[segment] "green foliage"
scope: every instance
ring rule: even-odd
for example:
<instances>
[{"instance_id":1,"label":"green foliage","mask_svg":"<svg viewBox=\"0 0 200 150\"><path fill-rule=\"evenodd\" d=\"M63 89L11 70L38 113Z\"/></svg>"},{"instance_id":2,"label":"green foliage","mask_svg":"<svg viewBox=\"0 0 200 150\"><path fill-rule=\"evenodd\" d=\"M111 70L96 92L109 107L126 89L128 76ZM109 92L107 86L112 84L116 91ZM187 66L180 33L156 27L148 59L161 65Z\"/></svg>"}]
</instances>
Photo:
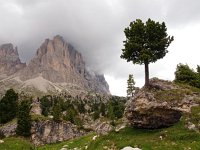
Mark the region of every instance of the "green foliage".
<instances>
[{"instance_id":1,"label":"green foliage","mask_svg":"<svg viewBox=\"0 0 200 150\"><path fill-rule=\"evenodd\" d=\"M4 97L0 100L0 123L6 123L10 121L16 117L17 111L18 101L17 103L18 99L18 95L13 89L9 89L6 93Z\"/></svg>"},{"instance_id":2,"label":"green foliage","mask_svg":"<svg viewBox=\"0 0 200 150\"><path fill-rule=\"evenodd\" d=\"M109 102L108 104L108 108L107 117L112 120L121 118L123 117L124 107L125 109L124 103L119 101L114 97L112 97Z\"/></svg>"},{"instance_id":3,"label":"green foliage","mask_svg":"<svg viewBox=\"0 0 200 150\"><path fill-rule=\"evenodd\" d=\"M168 36L167 31L167 29L164 22L161 23L153 21L154 20L148 19L144 24L141 19L136 19L136 20L130 23L129 27L125 28L124 32L126 37L126 40L122 42L124 42L124 47L125 47L122 51L121 57L122 59L126 59L128 63L129 62L132 61L134 65L135 64L145 64L145 85L148 85L149 81L149 73L148 64L152 62L156 62L159 59L163 58L166 54L168 52L167 49L170 44L173 40L173 37Z\"/></svg>"},{"instance_id":4,"label":"green foliage","mask_svg":"<svg viewBox=\"0 0 200 150\"><path fill-rule=\"evenodd\" d=\"M200 74L200 66L198 64L197 67L197 73Z\"/></svg>"},{"instance_id":5,"label":"green foliage","mask_svg":"<svg viewBox=\"0 0 200 150\"><path fill-rule=\"evenodd\" d=\"M76 117L78 114L73 105L69 105L67 110L66 111L66 115L64 116L64 120L69 121L72 123L76 123Z\"/></svg>"},{"instance_id":6,"label":"green foliage","mask_svg":"<svg viewBox=\"0 0 200 150\"><path fill-rule=\"evenodd\" d=\"M100 105L100 110L99 110L101 114L101 115L105 117L106 115L106 107L104 103L102 101Z\"/></svg>"},{"instance_id":7,"label":"green foliage","mask_svg":"<svg viewBox=\"0 0 200 150\"><path fill-rule=\"evenodd\" d=\"M56 105L55 103L52 110L53 120L56 122L60 122L61 120L61 114L62 116L61 112L61 108L60 103L56 103Z\"/></svg>"},{"instance_id":8,"label":"green foliage","mask_svg":"<svg viewBox=\"0 0 200 150\"><path fill-rule=\"evenodd\" d=\"M0 146L0 150L33 150L34 148L34 147L29 140L25 140L27 139L16 137L18 138L14 137L11 137L3 139L4 141L4 143L1 143Z\"/></svg>"},{"instance_id":9,"label":"green foliage","mask_svg":"<svg viewBox=\"0 0 200 150\"><path fill-rule=\"evenodd\" d=\"M189 114L189 121L193 123L198 127L199 127L200 130L200 128L198 124L199 124L200 120L200 106L195 106L197 107L192 107L191 112L191 114Z\"/></svg>"},{"instance_id":10,"label":"green foliage","mask_svg":"<svg viewBox=\"0 0 200 150\"><path fill-rule=\"evenodd\" d=\"M23 136L27 137L30 136L31 132L30 134L31 124L31 118L30 114L31 106L31 101L29 100L25 100L21 101L21 102L19 106L17 117L17 126L16 131L17 135Z\"/></svg>"},{"instance_id":11,"label":"green foliage","mask_svg":"<svg viewBox=\"0 0 200 150\"><path fill-rule=\"evenodd\" d=\"M129 74L129 76L127 82L127 97L132 97L134 94L136 88L135 87L135 82L132 74Z\"/></svg>"},{"instance_id":12,"label":"green foliage","mask_svg":"<svg viewBox=\"0 0 200 150\"><path fill-rule=\"evenodd\" d=\"M85 113L86 112L84 104L81 100L77 105L79 113Z\"/></svg>"},{"instance_id":13,"label":"green foliage","mask_svg":"<svg viewBox=\"0 0 200 150\"><path fill-rule=\"evenodd\" d=\"M95 110L92 116L94 121L95 120L98 119L100 117L100 113L97 109L96 112Z\"/></svg>"},{"instance_id":14,"label":"green foliage","mask_svg":"<svg viewBox=\"0 0 200 150\"><path fill-rule=\"evenodd\" d=\"M195 87L200 88L200 74L197 72L196 72L193 70L187 65L182 64L178 64L175 72L175 82L180 83L182 83L190 85ZM198 68L197 66L197 70L198 72Z\"/></svg>"},{"instance_id":15,"label":"green foliage","mask_svg":"<svg viewBox=\"0 0 200 150\"><path fill-rule=\"evenodd\" d=\"M43 96L40 100L42 112L42 115L47 116L49 115L52 105L53 105L52 98L51 96Z\"/></svg>"},{"instance_id":16,"label":"green foliage","mask_svg":"<svg viewBox=\"0 0 200 150\"><path fill-rule=\"evenodd\" d=\"M114 120L115 119L114 110L114 106L113 108L112 103L109 103L108 105L108 109L107 116L109 119Z\"/></svg>"},{"instance_id":17,"label":"green foliage","mask_svg":"<svg viewBox=\"0 0 200 150\"><path fill-rule=\"evenodd\" d=\"M126 61L131 61L135 64L144 64L146 60L148 63L157 61L159 59L163 58L168 51L167 50L168 47L173 40L173 37L168 36L167 31L167 29L164 22L161 23L148 19L146 23L143 23L142 20L138 19L132 22L131 22L129 27L125 28L124 32L126 37L126 39L124 42L125 49L122 49L122 53L121 58L128 60Z\"/></svg>"}]
</instances>

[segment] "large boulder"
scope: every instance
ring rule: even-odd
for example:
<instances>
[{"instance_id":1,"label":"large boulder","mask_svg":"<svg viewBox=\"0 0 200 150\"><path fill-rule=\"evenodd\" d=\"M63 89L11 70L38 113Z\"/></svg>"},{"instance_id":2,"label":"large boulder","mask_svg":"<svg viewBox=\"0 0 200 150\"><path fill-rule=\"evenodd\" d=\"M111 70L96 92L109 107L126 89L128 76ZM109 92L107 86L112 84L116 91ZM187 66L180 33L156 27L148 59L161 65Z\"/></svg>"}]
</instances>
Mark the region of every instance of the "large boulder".
<instances>
[{"instance_id":1,"label":"large boulder","mask_svg":"<svg viewBox=\"0 0 200 150\"><path fill-rule=\"evenodd\" d=\"M182 89L179 87L170 82L154 78L150 80L150 87L148 88L143 87L143 88L134 95L134 97L127 102L125 110L125 115L129 122L133 127L142 128L153 129L171 126L172 125L177 122L178 122L182 114L186 112L190 112L190 108L194 105L193 99L195 99L195 95L191 94L193 93L187 94L186 89Z\"/></svg>"}]
</instances>

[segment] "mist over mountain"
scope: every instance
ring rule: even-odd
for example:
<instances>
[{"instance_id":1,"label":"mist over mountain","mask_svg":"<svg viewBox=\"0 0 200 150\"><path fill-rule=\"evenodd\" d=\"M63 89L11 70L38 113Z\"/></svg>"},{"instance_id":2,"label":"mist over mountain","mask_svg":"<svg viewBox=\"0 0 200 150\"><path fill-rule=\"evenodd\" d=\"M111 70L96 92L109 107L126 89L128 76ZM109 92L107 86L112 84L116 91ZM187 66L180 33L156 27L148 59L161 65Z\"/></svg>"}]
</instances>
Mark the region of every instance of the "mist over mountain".
<instances>
[{"instance_id":1,"label":"mist over mountain","mask_svg":"<svg viewBox=\"0 0 200 150\"><path fill-rule=\"evenodd\" d=\"M30 61L27 65L21 62L18 54L17 49L14 49L12 44L5 44L0 47L0 60L3 64L0 71L1 75L1 78L4 78L4 82L9 81L11 76L15 81L12 82L20 82L15 85L22 85L18 87L25 88L31 86L44 92L51 91L58 91L67 90L71 87L75 87L79 89L101 93L110 94L108 85L103 75L95 72L88 68L83 59L82 54L77 51L73 46L65 41L59 34L52 39L46 39L37 50L35 55Z\"/></svg>"}]
</instances>

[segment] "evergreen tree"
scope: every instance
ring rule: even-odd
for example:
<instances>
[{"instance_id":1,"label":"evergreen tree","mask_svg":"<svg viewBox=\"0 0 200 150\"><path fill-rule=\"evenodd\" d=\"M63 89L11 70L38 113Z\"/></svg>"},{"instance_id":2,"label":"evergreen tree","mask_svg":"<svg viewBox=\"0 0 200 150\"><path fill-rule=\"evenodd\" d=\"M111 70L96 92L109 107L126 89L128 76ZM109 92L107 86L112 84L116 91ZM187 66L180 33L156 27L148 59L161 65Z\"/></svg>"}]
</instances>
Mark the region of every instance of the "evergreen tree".
<instances>
[{"instance_id":1,"label":"evergreen tree","mask_svg":"<svg viewBox=\"0 0 200 150\"><path fill-rule=\"evenodd\" d=\"M125 49L122 49L122 53L121 58L126 59L128 63L129 62L132 61L134 65L135 64L144 64L145 66L145 86L149 86L149 63L154 62L155 62L159 59L163 58L166 54L168 52L167 49L170 44L173 40L173 37L168 36L167 32L167 29L164 22L161 23L153 21L154 20L148 19L144 24L140 19L136 19L138 20L131 22L129 27L125 28L124 32L126 37L126 39L124 42Z\"/></svg>"},{"instance_id":2,"label":"evergreen tree","mask_svg":"<svg viewBox=\"0 0 200 150\"><path fill-rule=\"evenodd\" d=\"M47 116L48 116L50 112L50 108L51 109L53 104L52 103L52 97L47 95L48 96L43 96L40 100L42 112L42 115Z\"/></svg>"},{"instance_id":3,"label":"evergreen tree","mask_svg":"<svg viewBox=\"0 0 200 150\"><path fill-rule=\"evenodd\" d=\"M114 120L115 119L114 108L111 102L108 104L108 109L107 116L109 119Z\"/></svg>"},{"instance_id":4,"label":"evergreen tree","mask_svg":"<svg viewBox=\"0 0 200 150\"><path fill-rule=\"evenodd\" d=\"M98 110L95 110L92 116L93 118L93 120L95 120L99 118L100 114Z\"/></svg>"},{"instance_id":5,"label":"evergreen tree","mask_svg":"<svg viewBox=\"0 0 200 150\"><path fill-rule=\"evenodd\" d=\"M23 136L27 137L30 136L31 132L30 134L31 126L31 118L30 114L31 106L31 102L27 100L23 100L23 102L22 100L19 106L17 117L17 126L16 131L17 135Z\"/></svg>"},{"instance_id":6,"label":"evergreen tree","mask_svg":"<svg viewBox=\"0 0 200 150\"><path fill-rule=\"evenodd\" d=\"M60 122L61 120L61 107L59 103L59 102L55 104L54 105L52 110L53 120L56 122Z\"/></svg>"},{"instance_id":7,"label":"evergreen tree","mask_svg":"<svg viewBox=\"0 0 200 150\"><path fill-rule=\"evenodd\" d=\"M77 105L79 112L80 113L85 113L86 109L85 111L85 108L84 104L81 99L80 101Z\"/></svg>"},{"instance_id":8,"label":"evergreen tree","mask_svg":"<svg viewBox=\"0 0 200 150\"><path fill-rule=\"evenodd\" d=\"M132 97L134 94L136 88L135 87L135 82L133 78L133 75L131 74L129 74L129 77L127 81L127 97Z\"/></svg>"},{"instance_id":9,"label":"evergreen tree","mask_svg":"<svg viewBox=\"0 0 200 150\"><path fill-rule=\"evenodd\" d=\"M75 119L78 113L77 112L74 108L73 105L69 107L66 111L66 116L65 114L64 119L71 122L71 123L75 123L76 122Z\"/></svg>"},{"instance_id":10,"label":"evergreen tree","mask_svg":"<svg viewBox=\"0 0 200 150\"><path fill-rule=\"evenodd\" d=\"M100 107L100 111L101 115L105 117L106 113L106 107L104 103L102 102L101 101Z\"/></svg>"},{"instance_id":11,"label":"evergreen tree","mask_svg":"<svg viewBox=\"0 0 200 150\"><path fill-rule=\"evenodd\" d=\"M200 66L198 64L197 67L197 72L200 76Z\"/></svg>"},{"instance_id":12,"label":"evergreen tree","mask_svg":"<svg viewBox=\"0 0 200 150\"><path fill-rule=\"evenodd\" d=\"M16 117L17 111L18 101L17 103L18 99L18 95L13 89L9 89L6 93L4 97L0 100L0 123L6 123L10 121Z\"/></svg>"}]
</instances>

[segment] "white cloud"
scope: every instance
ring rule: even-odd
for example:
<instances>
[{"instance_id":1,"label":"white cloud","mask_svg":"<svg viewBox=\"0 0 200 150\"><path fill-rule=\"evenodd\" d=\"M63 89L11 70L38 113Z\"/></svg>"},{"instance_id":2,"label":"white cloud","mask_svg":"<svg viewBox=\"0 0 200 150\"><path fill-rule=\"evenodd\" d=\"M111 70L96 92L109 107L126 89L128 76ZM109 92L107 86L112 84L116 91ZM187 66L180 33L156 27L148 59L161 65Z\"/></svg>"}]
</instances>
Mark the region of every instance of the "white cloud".
<instances>
[{"instance_id":1,"label":"white cloud","mask_svg":"<svg viewBox=\"0 0 200 150\"><path fill-rule=\"evenodd\" d=\"M144 66L134 65L132 63L128 63L124 60L120 59L121 50L123 47L123 41L125 37L123 32L124 28L128 26L130 22L138 18L145 20L151 18L157 21L165 21L167 26L169 35L173 35L175 39L169 48L169 52L164 59L158 61L154 64L150 64L150 77L156 76L165 79L173 79L176 66L179 63L189 63L194 69L199 62L199 46L198 41L200 33L200 0L175 0L171 1L167 0L103 0L23 0L7 0L5 1L0 1L0 16L1 20L0 29L0 44L11 42L18 46L20 56L24 61L28 61L33 56L37 49L45 38L51 38L57 34L61 34L66 40L74 45L83 55L88 65L102 73L105 73L111 88L112 93L118 95L124 95L126 88L126 81L129 74L134 74L136 82L141 86L144 82ZM117 85L119 85L121 90L119 89Z\"/></svg>"}]
</instances>

